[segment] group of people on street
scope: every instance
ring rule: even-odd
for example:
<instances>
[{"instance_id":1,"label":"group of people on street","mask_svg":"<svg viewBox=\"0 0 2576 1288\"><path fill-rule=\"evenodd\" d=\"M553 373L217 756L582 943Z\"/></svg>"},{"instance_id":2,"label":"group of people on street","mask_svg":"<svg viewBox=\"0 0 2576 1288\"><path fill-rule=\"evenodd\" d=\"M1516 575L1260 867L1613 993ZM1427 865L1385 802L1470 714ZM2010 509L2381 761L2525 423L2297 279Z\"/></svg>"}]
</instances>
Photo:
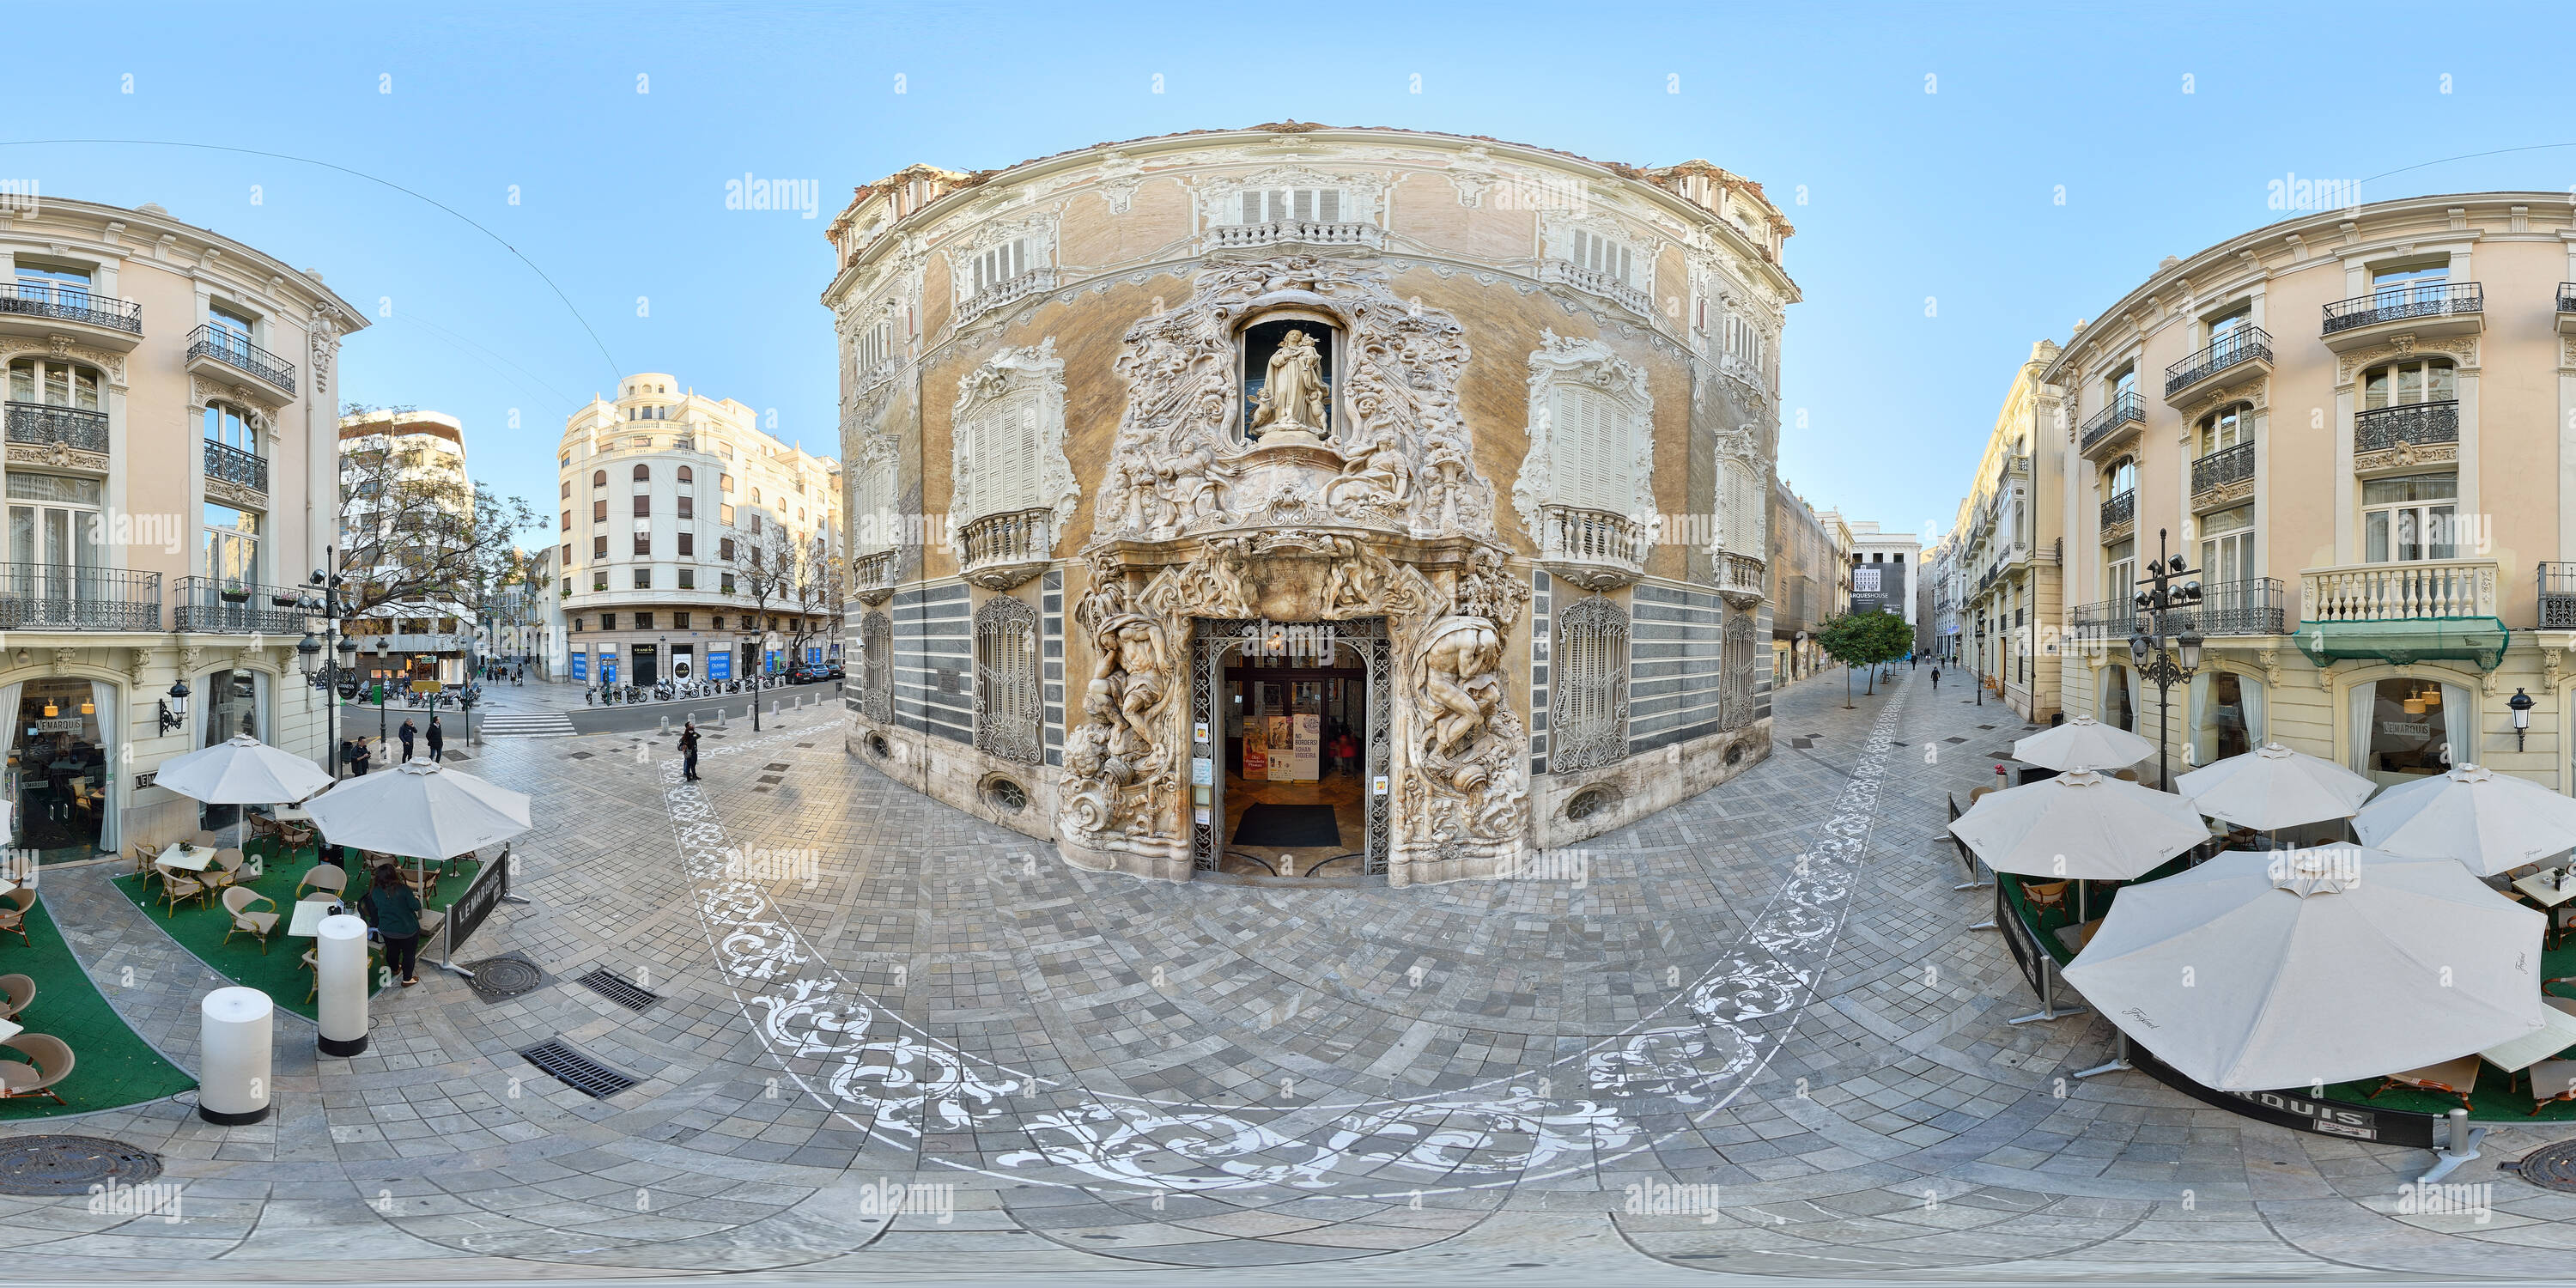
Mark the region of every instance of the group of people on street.
<instances>
[{"instance_id":1,"label":"group of people on street","mask_svg":"<svg viewBox=\"0 0 2576 1288\"><path fill-rule=\"evenodd\" d=\"M483 667L482 679L493 682L505 682L523 686L525 674L525 665L509 666L495 664Z\"/></svg>"},{"instance_id":2,"label":"group of people on street","mask_svg":"<svg viewBox=\"0 0 2576 1288\"><path fill-rule=\"evenodd\" d=\"M415 757L416 742L425 740L429 759L434 762L442 762L445 734L439 717L431 716L425 732L407 718L397 732L404 761ZM351 776L364 776L372 766L375 750L369 739L360 735L340 740L338 754L340 763Z\"/></svg>"}]
</instances>

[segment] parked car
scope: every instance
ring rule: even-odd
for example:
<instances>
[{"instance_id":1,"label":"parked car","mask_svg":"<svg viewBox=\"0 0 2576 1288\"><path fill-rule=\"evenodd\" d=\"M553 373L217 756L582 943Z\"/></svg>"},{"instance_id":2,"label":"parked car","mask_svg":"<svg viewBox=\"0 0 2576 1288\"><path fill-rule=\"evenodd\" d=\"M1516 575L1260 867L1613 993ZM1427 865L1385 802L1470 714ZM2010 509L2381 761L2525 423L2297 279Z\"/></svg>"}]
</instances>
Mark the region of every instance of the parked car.
<instances>
[{"instance_id":1,"label":"parked car","mask_svg":"<svg viewBox=\"0 0 2576 1288\"><path fill-rule=\"evenodd\" d=\"M787 671L787 677L791 683L800 685L814 683L831 678L823 666L800 664Z\"/></svg>"}]
</instances>

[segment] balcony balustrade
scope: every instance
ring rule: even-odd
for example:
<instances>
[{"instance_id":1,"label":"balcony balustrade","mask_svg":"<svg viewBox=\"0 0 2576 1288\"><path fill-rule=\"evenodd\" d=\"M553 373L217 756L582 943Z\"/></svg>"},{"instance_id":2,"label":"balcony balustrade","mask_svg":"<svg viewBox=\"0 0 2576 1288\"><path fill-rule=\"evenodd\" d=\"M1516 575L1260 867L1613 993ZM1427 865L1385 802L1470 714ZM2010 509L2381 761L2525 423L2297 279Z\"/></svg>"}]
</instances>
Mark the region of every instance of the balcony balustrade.
<instances>
[{"instance_id":1,"label":"balcony balustrade","mask_svg":"<svg viewBox=\"0 0 2576 1288\"><path fill-rule=\"evenodd\" d=\"M2497 613L2497 567L2493 560L2457 559L2350 565L2307 570L2301 574L2302 623L2344 623L2491 618Z\"/></svg>"},{"instance_id":2,"label":"balcony balustrade","mask_svg":"<svg viewBox=\"0 0 2576 1288\"><path fill-rule=\"evenodd\" d=\"M2082 429L2079 452L2089 458L2097 451L2123 441L2144 422L2143 404L2134 391L2124 390L2112 398L2108 405L2085 422Z\"/></svg>"},{"instance_id":3,"label":"balcony balustrade","mask_svg":"<svg viewBox=\"0 0 2576 1288\"><path fill-rule=\"evenodd\" d=\"M2400 405L2363 411L2355 414L2355 456L2393 449L2401 443L2416 446L2459 441L2458 403L2454 400Z\"/></svg>"},{"instance_id":4,"label":"balcony balustrade","mask_svg":"<svg viewBox=\"0 0 2576 1288\"><path fill-rule=\"evenodd\" d=\"M2233 484L2251 480L2254 467L2254 450L2251 441L2211 452L2195 460L2192 467L2192 491L2195 499Z\"/></svg>"},{"instance_id":5,"label":"balcony balustrade","mask_svg":"<svg viewBox=\"0 0 2576 1288\"><path fill-rule=\"evenodd\" d=\"M2121 526L2133 523L2135 516L2135 491L2123 491L2103 501L2100 508L2100 528L2107 533Z\"/></svg>"},{"instance_id":6,"label":"balcony balustrade","mask_svg":"<svg viewBox=\"0 0 2576 1288\"><path fill-rule=\"evenodd\" d=\"M960 306L957 321L962 325L994 310L1054 287L1057 276L1052 269L1035 269L987 287Z\"/></svg>"},{"instance_id":7,"label":"balcony balustrade","mask_svg":"<svg viewBox=\"0 0 2576 1288\"><path fill-rule=\"evenodd\" d=\"M128 570L29 563L0 563L0 630L25 631L58 630L156 632L161 629L161 573Z\"/></svg>"},{"instance_id":8,"label":"balcony balustrade","mask_svg":"<svg viewBox=\"0 0 2576 1288\"><path fill-rule=\"evenodd\" d=\"M2167 367L2165 373L2165 397L2171 401L2188 396L2218 376L2254 363L2267 372L2273 360L2271 337L2261 328L2248 325L2232 330L2197 352Z\"/></svg>"},{"instance_id":9,"label":"balcony balustrade","mask_svg":"<svg viewBox=\"0 0 2576 1288\"><path fill-rule=\"evenodd\" d=\"M10 401L6 405L6 440L12 444L57 445L72 450L106 455L110 449L110 417L104 412L50 404Z\"/></svg>"},{"instance_id":10,"label":"balcony balustrade","mask_svg":"<svg viewBox=\"0 0 2576 1288\"><path fill-rule=\"evenodd\" d=\"M1607 511L1560 505L1540 506L1540 558L1557 574L1589 590L1631 583L1641 574L1646 548L1645 529L1627 516Z\"/></svg>"},{"instance_id":11,"label":"balcony balustrade","mask_svg":"<svg viewBox=\"0 0 2576 1288\"><path fill-rule=\"evenodd\" d=\"M96 294L79 285L28 281L0 284L0 316L28 318L51 322L66 322L118 331L138 338L141 334L140 305L134 302Z\"/></svg>"},{"instance_id":12,"label":"balcony balustrade","mask_svg":"<svg viewBox=\"0 0 2576 1288\"><path fill-rule=\"evenodd\" d=\"M1044 507L985 516L965 524L958 533L958 548L963 572L969 580L988 589L1008 589L1033 577L1053 556L1053 511Z\"/></svg>"},{"instance_id":13,"label":"balcony balustrade","mask_svg":"<svg viewBox=\"0 0 2576 1288\"><path fill-rule=\"evenodd\" d=\"M214 440L203 440L204 470L207 478L231 483L263 495L268 491L268 464L265 458Z\"/></svg>"},{"instance_id":14,"label":"balcony balustrade","mask_svg":"<svg viewBox=\"0 0 2576 1288\"><path fill-rule=\"evenodd\" d=\"M1582 267L1568 260L1550 259L1542 262L1540 276L1543 282L1563 284L1615 302L1639 317L1652 323L1662 321L1654 311L1647 295L1615 275Z\"/></svg>"},{"instance_id":15,"label":"balcony balustrade","mask_svg":"<svg viewBox=\"0 0 2576 1288\"><path fill-rule=\"evenodd\" d=\"M2538 598L2537 625L2542 630L2576 630L2576 562L2543 561L2538 565L2536 574Z\"/></svg>"},{"instance_id":16,"label":"balcony balustrade","mask_svg":"<svg viewBox=\"0 0 2576 1288\"><path fill-rule=\"evenodd\" d=\"M297 391L296 370L292 363L250 343L231 332L217 329L210 325L200 325L191 332L191 341L184 360L193 367L205 364L217 364L261 381L291 397Z\"/></svg>"},{"instance_id":17,"label":"balcony balustrade","mask_svg":"<svg viewBox=\"0 0 2576 1288\"><path fill-rule=\"evenodd\" d=\"M1220 225L1210 229L1214 249L1246 249L1287 244L1335 246L1380 246L1384 234L1377 224L1368 222L1281 221L1255 224Z\"/></svg>"},{"instance_id":18,"label":"balcony balustrade","mask_svg":"<svg viewBox=\"0 0 2576 1288\"><path fill-rule=\"evenodd\" d=\"M296 638L306 632L309 619L320 614L301 608L306 593L302 587L262 585L233 579L193 576L179 579L173 599L173 629L180 632L259 634Z\"/></svg>"}]
</instances>

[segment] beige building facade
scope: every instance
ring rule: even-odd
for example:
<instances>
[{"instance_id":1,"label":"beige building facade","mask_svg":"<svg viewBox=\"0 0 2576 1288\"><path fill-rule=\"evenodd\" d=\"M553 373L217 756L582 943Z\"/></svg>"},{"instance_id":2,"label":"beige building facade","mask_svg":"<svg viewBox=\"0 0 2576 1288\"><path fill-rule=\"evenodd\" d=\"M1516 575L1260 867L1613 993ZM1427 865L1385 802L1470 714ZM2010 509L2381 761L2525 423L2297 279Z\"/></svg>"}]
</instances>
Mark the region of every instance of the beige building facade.
<instances>
[{"instance_id":1,"label":"beige building facade","mask_svg":"<svg viewBox=\"0 0 2576 1288\"><path fill-rule=\"evenodd\" d=\"M2043 378L2059 351L2053 342L2040 341L2014 378L1981 454L1979 465L1955 518L1950 541L1953 657L1971 668L1979 682L2027 720L2044 724L2061 709L2061 533L2063 453L2057 444L2058 397Z\"/></svg>"},{"instance_id":2,"label":"beige building facade","mask_svg":"<svg viewBox=\"0 0 2576 1288\"><path fill-rule=\"evenodd\" d=\"M2073 338L2045 373L2061 407L2046 441L2062 461L2069 637L2061 659L2066 709L2171 740L2175 772L2273 740L2338 761L2388 784L2474 761L2567 791L2575 789L2567 649L2576 638L2576 589L2563 562L2576 545L2576 298L2576 214L2564 192L2440 195L2320 212L2258 229L2164 267ZM2185 558L2202 594L2196 609L2169 615L2172 633L2194 627L2207 643L2201 672L2164 697L2132 664L2136 582L2159 556ZM2529 696L2528 730L2515 728L2516 695Z\"/></svg>"},{"instance_id":3,"label":"beige building facade","mask_svg":"<svg viewBox=\"0 0 2576 1288\"><path fill-rule=\"evenodd\" d=\"M132 208L14 195L0 212L0 366L6 366L6 563L0 563L0 715L8 719L5 786L17 823L10 845L61 860L170 839L212 821L194 803L151 785L163 760L243 731L329 766L324 698L302 681L294 647L312 622L298 607L309 575L325 564L337 530L335 372L339 341L366 323L312 271L172 218L156 204Z\"/></svg>"},{"instance_id":4,"label":"beige building facade","mask_svg":"<svg viewBox=\"0 0 2576 1288\"><path fill-rule=\"evenodd\" d=\"M1107 145L974 175L918 166L861 189L831 229L839 267L824 297L840 324L853 557L851 748L868 763L937 797L1053 841L1069 864L1178 881L1209 873L1377 878L1396 884L1510 876L1553 848L1640 817L1735 774L1768 752L1764 509L1776 450L1778 341L1795 288L1779 265L1789 226L1753 184L1703 162L1641 170L1482 138L1284 123Z\"/></svg>"},{"instance_id":5,"label":"beige building facade","mask_svg":"<svg viewBox=\"0 0 2576 1288\"><path fill-rule=\"evenodd\" d=\"M562 678L585 684L649 685L668 680L736 679L838 657L838 588L847 573L842 531L843 477L837 460L811 454L762 430L756 410L735 400L699 395L667 373L639 373L622 378L617 398L597 398L569 416L559 448L558 539L552 569L562 620Z\"/></svg>"}]
</instances>

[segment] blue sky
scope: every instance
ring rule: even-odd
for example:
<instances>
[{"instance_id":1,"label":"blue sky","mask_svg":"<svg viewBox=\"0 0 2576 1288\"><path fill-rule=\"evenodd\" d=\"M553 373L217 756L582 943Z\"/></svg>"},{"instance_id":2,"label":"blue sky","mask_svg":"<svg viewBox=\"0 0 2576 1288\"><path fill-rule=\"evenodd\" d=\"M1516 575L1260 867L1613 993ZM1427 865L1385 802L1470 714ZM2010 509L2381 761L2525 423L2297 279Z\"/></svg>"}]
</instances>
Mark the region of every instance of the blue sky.
<instances>
[{"instance_id":1,"label":"blue sky","mask_svg":"<svg viewBox=\"0 0 2576 1288\"><path fill-rule=\"evenodd\" d=\"M2365 180L2364 199L2501 188L2576 190L2576 146L2559 106L2566 22L2542 7L2190 6L1607 7L1490 3L1471 6L544 5L166 7L13 60L0 177L39 180L43 193L130 205L148 201L325 276L376 321L344 351L343 398L442 409L465 420L476 475L547 506L562 418L625 371L654 370L774 414L780 436L833 451L837 395L823 228L852 187L918 160L975 170L1112 139L1288 118L1481 134L1644 165L1701 157L1762 182L1798 227L1786 260L1803 291L1784 344L1782 473L1814 503L1908 530L1948 521L2010 376L2036 338L2059 337L2142 280L2157 263L2273 220L2266 183L2288 175ZM725 210L724 183L745 174L819 182L819 216Z\"/></svg>"}]
</instances>

